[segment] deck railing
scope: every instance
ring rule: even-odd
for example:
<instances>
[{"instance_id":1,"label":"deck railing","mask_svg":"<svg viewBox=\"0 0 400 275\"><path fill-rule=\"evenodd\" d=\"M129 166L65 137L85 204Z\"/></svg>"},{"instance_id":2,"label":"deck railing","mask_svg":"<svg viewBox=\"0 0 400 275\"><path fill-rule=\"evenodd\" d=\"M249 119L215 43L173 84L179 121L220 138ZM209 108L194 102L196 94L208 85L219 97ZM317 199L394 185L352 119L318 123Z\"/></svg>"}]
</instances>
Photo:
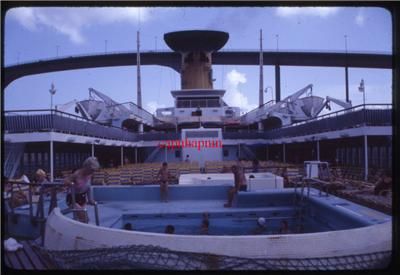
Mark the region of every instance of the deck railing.
<instances>
[{"instance_id":1,"label":"deck railing","mask_svg":"<svg viewBox=\"0 0 400 275\"><path fill-rule=\"evenodd\" d=\"M95 137L135 142L136 141L155 141L159 140L180 139L182 133L166 132L134 133L120 128L107 126L70 114L54 110L20 110L16 111L5 111L5 118L4 129L6 133L42 132L51 131ZM368 104L355 106L351 108L327 114L311 119L280 128L262 132L254 130L242 130L242 132L231 132L223 131L223 135L224 139L271 139L300 136L314 134L329 131L339 130L364 126L388 126L392 125L392 104Z\"/></svg>"}]
</instances>

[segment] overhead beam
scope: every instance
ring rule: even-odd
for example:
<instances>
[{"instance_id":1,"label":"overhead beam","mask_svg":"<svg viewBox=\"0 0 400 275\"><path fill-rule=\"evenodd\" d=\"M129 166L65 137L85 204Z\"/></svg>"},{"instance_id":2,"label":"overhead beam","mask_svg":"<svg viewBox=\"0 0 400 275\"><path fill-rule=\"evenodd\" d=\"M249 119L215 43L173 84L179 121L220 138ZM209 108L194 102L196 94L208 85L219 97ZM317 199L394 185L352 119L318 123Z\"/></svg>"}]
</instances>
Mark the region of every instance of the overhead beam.
<instances>
[{"instance_id":1,"label":"overhead beam","mask_svg":"<svg viewBox=\"0 0 400 275\"><path fill-rule=\"evenodd\" d=\"M392 69L392 54L343 53L304 52L263 52L263 65L298 66L337 67L350 67ZM104 67L129 66L136 65L136 52L129 52L127 53L114 53L98 55L77 56L73 56L49 60L41 60L33 62L9 66L5 67L3 71L4 80L3 85L4 88L13 81L24 76L60 71ZM258 65L260 56L258 51L224 51L213 53L213 65ZM173 52L143 52L141 55L141 65L157 65L169 67L179 72L181 64L181 58L179 53Z\"/></svg>"}]
</instances>

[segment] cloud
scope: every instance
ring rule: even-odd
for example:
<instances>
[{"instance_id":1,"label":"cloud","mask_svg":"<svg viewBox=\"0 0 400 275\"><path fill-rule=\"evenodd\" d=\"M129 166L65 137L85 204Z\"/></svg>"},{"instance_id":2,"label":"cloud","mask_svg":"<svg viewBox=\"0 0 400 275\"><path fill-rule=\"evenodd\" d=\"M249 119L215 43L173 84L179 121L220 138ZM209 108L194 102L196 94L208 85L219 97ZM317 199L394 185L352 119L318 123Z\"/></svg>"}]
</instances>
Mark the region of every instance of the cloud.
<instances>
[{"instance_id":1,"label":"cloud","mask_svg":"<svg viewBox=\"0 0 400 275\"><path fill-rule=\"evenodd\" d=\"M364 25L365 19L364 15L363 15L362 11L359 11L355 18L355 22L358 26L362 27Z\"/></svg>"},{"instance_id":2,"label":"cloud","mask_svg":"<svg viewBox=\"0 0 400 275\"><path fill-rule=\"evenodd\" d=\"M322 18L330 16L336 14L339 9L340 8L332 7L280 7L276 9L276 15L280 16L281 17L286 17L286 18L299 15L310 16L318 16Z\"/></svg>"},{"instance_id":3,"label":"cloud","mask_svg":"<svg viewBox=\"0 0 400 275\"><path fill-rule=\"evenodd\" d=\"M242 112L247 112L257 107L257 104L250 104L248 99L240 90L240 85L246 83L247 81L245 74L239 72L235 70L231 70L226 76L225 83L226 90L225 99L228 105L235 107L240 107Z\"/></svg>"},{"instance_id":4,"label":"cloud","mask_svg":"<svg viewBox=\"0 0 400 275\"><path fill-rule=\"evenodd\" d=\"M38 31L45 27L67 36L74 44L81 44L85 42L85 38L82 32L84 28L88 28L93 25L116 23L126 23L134 25L138 25L139 21L139 17L141 23L148 21L150 18L150 9L130 7L128 8L15 8L10 10L7 14L12 19L16 21L22 26L31 31Z\"/></svg>"},{"instance_id":5,"label":"cloud","mask_svg":"<svg viewBox=\"0 0 400 275\"><path fill-rule=\"evenodd\" d=\"M164 108L167 107L163 104L158 104L158 103L154 101L151 101L146 104L147 108L146 110L152 114L154 114L156 110L156 109L160 108Z\"/></svg>"}]
</instances>

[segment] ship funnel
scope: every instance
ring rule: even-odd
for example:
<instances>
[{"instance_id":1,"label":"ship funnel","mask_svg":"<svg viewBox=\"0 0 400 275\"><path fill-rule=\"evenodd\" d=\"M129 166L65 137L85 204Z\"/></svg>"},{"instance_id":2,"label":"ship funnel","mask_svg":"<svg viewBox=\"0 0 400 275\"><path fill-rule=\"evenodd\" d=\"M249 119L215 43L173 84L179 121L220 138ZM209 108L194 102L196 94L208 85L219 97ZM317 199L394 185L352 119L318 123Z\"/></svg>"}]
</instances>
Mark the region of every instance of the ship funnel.
<instances>
[{"instance_id":1,"label":"ship funnel","mask_svg":"<svg viewBox=\"0 0 400 275\"><path fill-rule=\"evenodd\" d=\"M181 89L213 89L212 64L212 53L217 51L225 45L229 38L229 34L225 32L219 31L192 30L188 31L182 31L172 32L164 34L164 39L167 45L173 50L181 53L182 58L181 62Z\"/></svg>"}]
</instances>

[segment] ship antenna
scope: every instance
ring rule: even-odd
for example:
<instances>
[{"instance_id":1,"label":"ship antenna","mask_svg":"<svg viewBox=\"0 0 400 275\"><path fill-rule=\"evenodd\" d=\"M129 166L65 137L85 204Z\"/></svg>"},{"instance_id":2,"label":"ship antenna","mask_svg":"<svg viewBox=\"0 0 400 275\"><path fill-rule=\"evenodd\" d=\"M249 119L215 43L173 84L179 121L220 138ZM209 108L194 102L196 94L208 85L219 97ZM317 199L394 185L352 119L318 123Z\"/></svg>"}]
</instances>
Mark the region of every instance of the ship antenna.
<instances>
[{"instance_id":1,"label":"ship antenna","mask_svg":"<svg viewBox=\"0 0 400 275\"><path fill-rule=\"evenodd\" d=\"M259 88L259 104L260 108L262 106L264 102L263 93L264 89L263 88L263 56L262 39L262 29L260 29L260 54L259 58L260 64L260 71Z\"/></svg>"}]
</instances>

